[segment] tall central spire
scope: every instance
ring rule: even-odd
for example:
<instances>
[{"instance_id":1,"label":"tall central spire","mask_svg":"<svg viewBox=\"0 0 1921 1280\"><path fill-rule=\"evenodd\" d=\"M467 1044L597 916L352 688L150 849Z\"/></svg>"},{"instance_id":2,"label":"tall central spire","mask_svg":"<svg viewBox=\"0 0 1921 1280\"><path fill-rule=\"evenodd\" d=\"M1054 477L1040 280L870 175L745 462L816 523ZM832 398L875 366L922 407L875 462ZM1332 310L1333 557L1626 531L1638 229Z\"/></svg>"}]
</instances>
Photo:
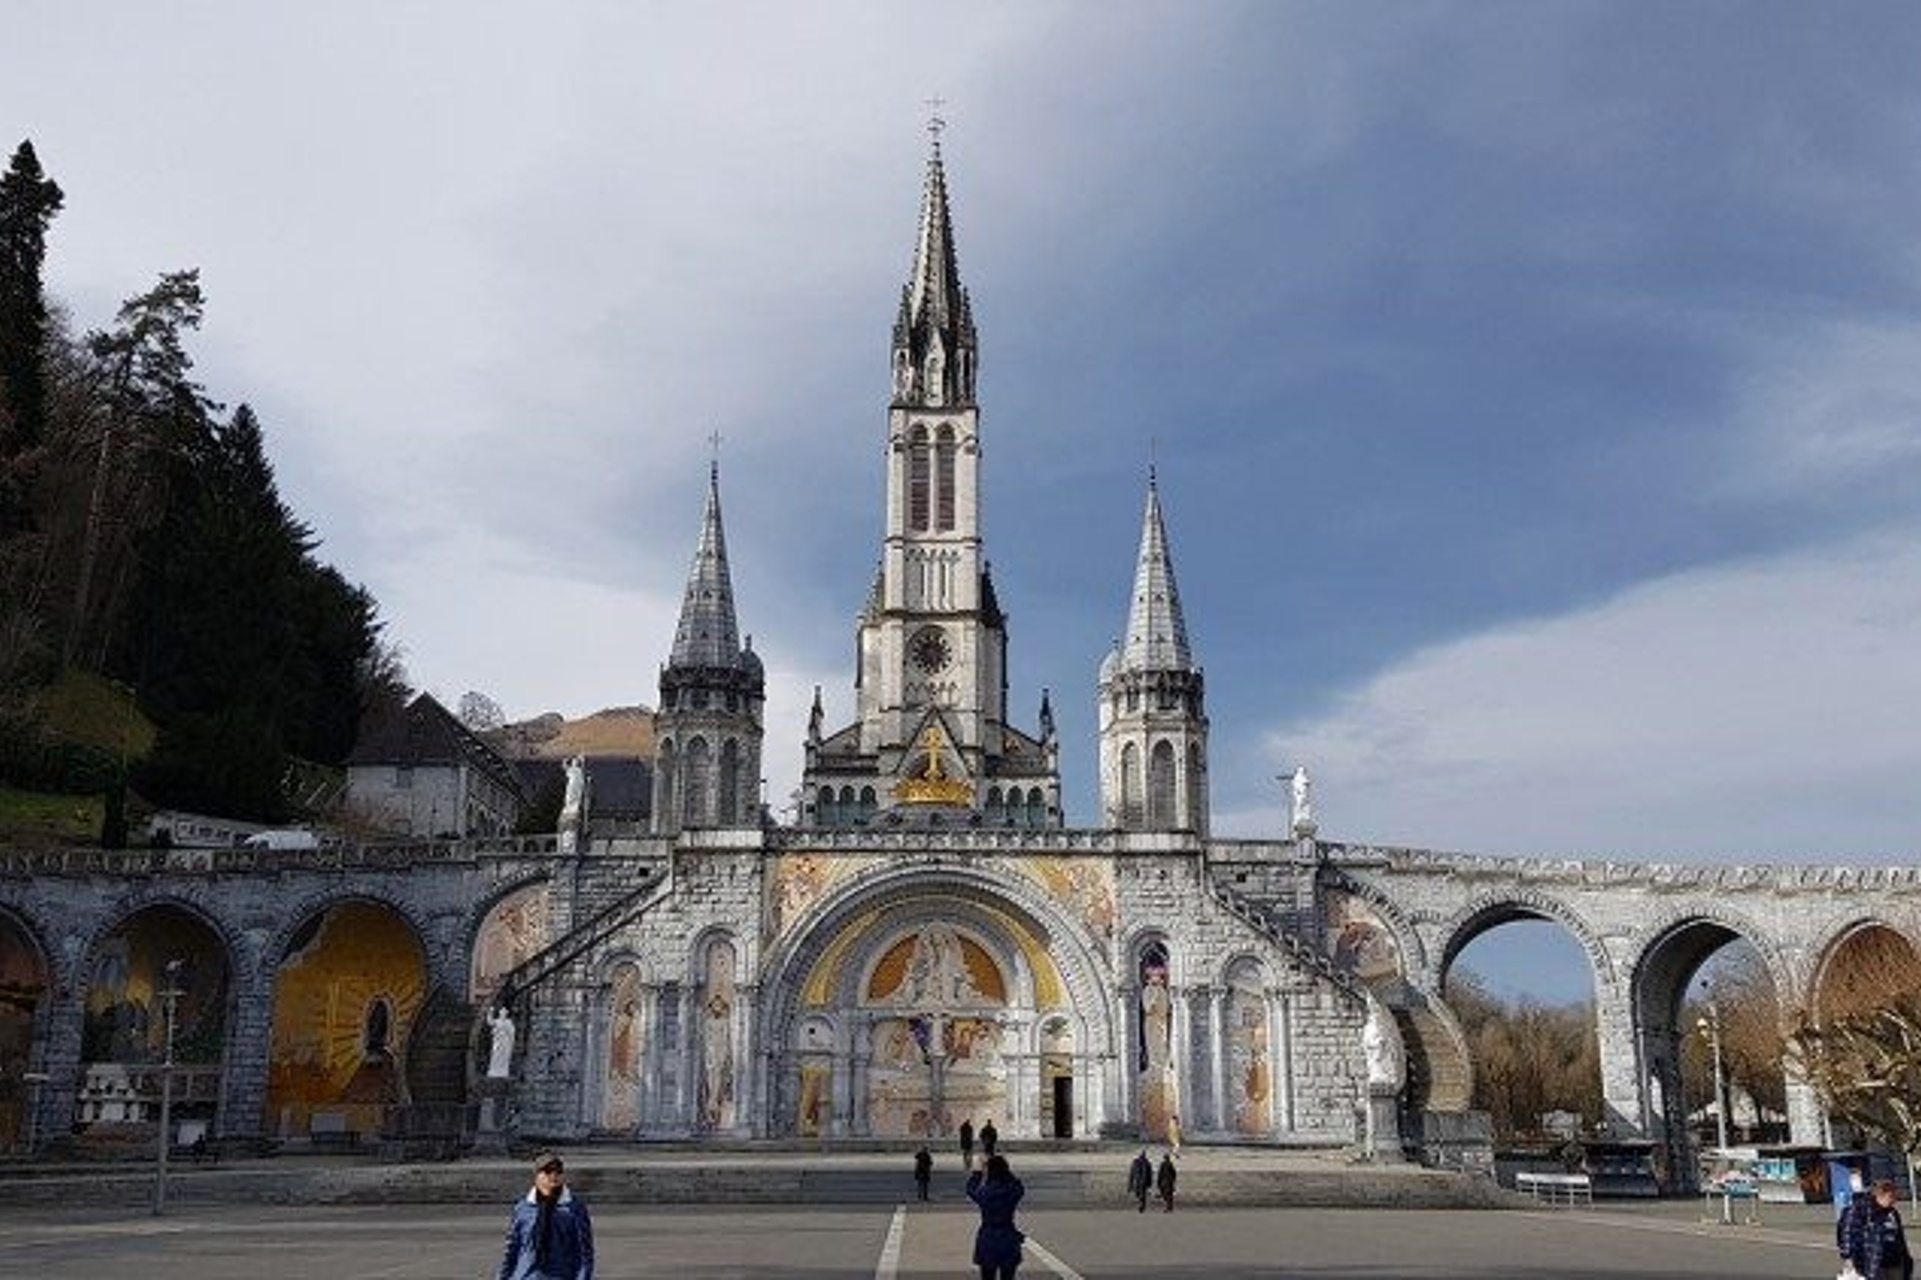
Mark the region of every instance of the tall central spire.
<instances>
[{"instance_id":1,"label":"tall central spire","mask_svg":"<svg viewBox=\"0 0 1921 1280\"><path fill-rule=\"evenodd\" d=\"M677 667L732 667L738 662L741 651L718 492L718 462L710 463L710 481L698 546L691 566L670 660Z\"/></svg>"},{"instance_id":2,"label":"tall central spire","mask_svg":"<svg viewBox=\"0 0 1921 1280\"><path fill-rule=\"evenodd\" d=\"M937 131L929 155L912 273L904 288L893 336L893 399L898 404L969 405L975 403L975 381L978 347L968 294L961 284L943 158Z\"/></svg>"},{"instance_id":3,"label":"tall central spire","mask_svg":"<svg viewBox=\"0 0 1921 1280\"><path fill-rule=\"evenodd\" d=\"M1192 670L1192 661L1155 478L1150 469L1147 500L1122 661L1125 667L1135 670Z\"/></svg>"}]
</instances>

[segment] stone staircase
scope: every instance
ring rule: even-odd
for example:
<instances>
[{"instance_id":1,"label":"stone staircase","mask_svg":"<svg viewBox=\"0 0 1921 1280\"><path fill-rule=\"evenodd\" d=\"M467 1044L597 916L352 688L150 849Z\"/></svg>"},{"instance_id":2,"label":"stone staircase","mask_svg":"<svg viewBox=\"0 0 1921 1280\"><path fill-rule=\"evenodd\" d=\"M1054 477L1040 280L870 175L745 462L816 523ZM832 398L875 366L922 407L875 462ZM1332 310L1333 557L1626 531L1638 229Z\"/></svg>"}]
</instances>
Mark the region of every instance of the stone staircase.
<instances>
[{"instance_id":1,"label":"stone staircase","mask_svg":"<svg viewBox=\"0 0 1921 1280\"><path fill-rule=\"evenodd\" d=\"M633 888L621 894L585 921L553 941L504 975L496 998L499 1003L511 1005L533 988L550 979L614 933L666 894L670 877L667 865L663 864L654 869Z\"/></svg>"},{"instance_id":2,"label":"stone staircase","mask_svg":"<svg viewBox=\"0 0 1921 1280\"><path fill-rule=\"evenodd\" d=\"M1203 878L1217 903L1284 951L1295 963L1322 978L1357 1002L1364 999L1363 990L1351 976L1339 970L1320 948L1277 924L1269 913L1251 899L1209 874L1204 874Z\"/></svg>"}]
</instances>

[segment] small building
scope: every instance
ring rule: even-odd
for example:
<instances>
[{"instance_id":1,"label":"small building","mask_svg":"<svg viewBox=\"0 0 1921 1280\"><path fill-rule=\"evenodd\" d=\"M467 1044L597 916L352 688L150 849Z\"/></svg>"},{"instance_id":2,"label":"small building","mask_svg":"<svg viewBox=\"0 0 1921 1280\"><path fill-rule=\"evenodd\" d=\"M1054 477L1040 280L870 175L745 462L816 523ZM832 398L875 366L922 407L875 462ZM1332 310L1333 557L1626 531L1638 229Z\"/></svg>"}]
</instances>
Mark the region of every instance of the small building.
<instances>
[{"instance_id":1,"label":"small building","mask_svg":"<svg viewBox=\"0 0 1921 1280\"><path fill-rule=\"evenodd\" d=\"M520 780L508 762L434 698L421 693L398 714L367 726L347 761L348 811L388 834L425 837L483 837L511 834L528 799Z\"/></svg>"}]
</instances>

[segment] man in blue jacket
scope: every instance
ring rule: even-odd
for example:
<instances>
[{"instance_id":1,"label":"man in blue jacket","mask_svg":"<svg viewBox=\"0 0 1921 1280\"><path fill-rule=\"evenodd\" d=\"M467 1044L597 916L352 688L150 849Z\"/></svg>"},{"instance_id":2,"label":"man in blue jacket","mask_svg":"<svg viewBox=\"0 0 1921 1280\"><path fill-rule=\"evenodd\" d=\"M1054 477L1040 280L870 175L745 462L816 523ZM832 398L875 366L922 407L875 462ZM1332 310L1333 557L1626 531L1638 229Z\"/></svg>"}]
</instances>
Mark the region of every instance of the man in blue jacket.
<instances>
[{"instance_id":1,"label":"man in blue jacket","mask_svg":"<svg viewBox=\"0 0 1921 1280\"><path fill-rule=\"evenodd\" d=\"M594 1252L591 1220L585 1201L575 1196L565 1184L564 1163L556 1153L544 1151L534 1158L534 1185L525 1198L516 1203L509 1226L498 1280L594 1280Z\"/></svg>"}]
</instances>

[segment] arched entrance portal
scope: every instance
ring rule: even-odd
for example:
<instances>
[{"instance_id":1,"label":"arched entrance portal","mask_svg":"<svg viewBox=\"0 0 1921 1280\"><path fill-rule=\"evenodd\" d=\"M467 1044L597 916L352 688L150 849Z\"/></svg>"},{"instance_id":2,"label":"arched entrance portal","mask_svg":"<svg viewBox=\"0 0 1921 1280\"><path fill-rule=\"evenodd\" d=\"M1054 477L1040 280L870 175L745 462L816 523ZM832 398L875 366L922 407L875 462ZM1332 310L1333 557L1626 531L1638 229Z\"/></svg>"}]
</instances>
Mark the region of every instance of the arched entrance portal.
<instances>
[{"instance_id":1,"label":"arched entrance portal","mask_svg":"<svg viewBox=\"0 0 1921 1280\"><path fill-rule=\"evenodd\" d=\"M1113 1039L1086 946L1071 924L1053 916L1043 896L1024 885L992 882L984 872L956 870L932 877L892 875L849 890L796 931L795 941L776 957L765 1031L772 1052L768 1126L773 1132L815 1137L944 1138L968 1120L978 1129L989 1119L1007 1137L1070 1137L1097 1131L1105 1115L1106 1089L1099 1071Z\"/></svg>"},{"instance_id":2,"label":"arched entrance portal","mask_svg":"<svg viewBox=\"0 0 1921 1280\"><path fill-rule=\"evenodd\" d=\"M172 1118L178 1126L175 1139L191 1125L213 1126L218 1103L228 1004L229 965L224 942L206 922L179 906L155 904L132 913L94 944L87 961L82 1030L81 1071L76 1100L75 1129L106 1140L158 1124L163 1065L170 1052L174 1067L171 1084Z\"/></svg>"},{"instance_id":3,"label":"arched entrance portal","mask_svg":"<svg viewBox=\"0 0 1921 1280\"><path fill-rule=\"evenodd\" d=\"M403 1068L408 1042L426 994L425 952L412 926L390 906L365 901L335 903L304 922L291 938L276 982L266 1118L269 1128L282 1138L328 1133L378 1134L386 1108L407 1101Z\"/></svg>"},{"instance_id":4,"label":"arched entrance portal","mask_svg":"<svg viewBox=\"0 0 1921 1280\"><path fill-rule=\"evenodd\" d=\"M35 1045L42 1004L47 988L47 966L40 948L24 927L6 913L0 913L0 1150L25 1150L37 1135L30 1133L27 1111L38 1102Z\"/></svg>"}]
</instances>

